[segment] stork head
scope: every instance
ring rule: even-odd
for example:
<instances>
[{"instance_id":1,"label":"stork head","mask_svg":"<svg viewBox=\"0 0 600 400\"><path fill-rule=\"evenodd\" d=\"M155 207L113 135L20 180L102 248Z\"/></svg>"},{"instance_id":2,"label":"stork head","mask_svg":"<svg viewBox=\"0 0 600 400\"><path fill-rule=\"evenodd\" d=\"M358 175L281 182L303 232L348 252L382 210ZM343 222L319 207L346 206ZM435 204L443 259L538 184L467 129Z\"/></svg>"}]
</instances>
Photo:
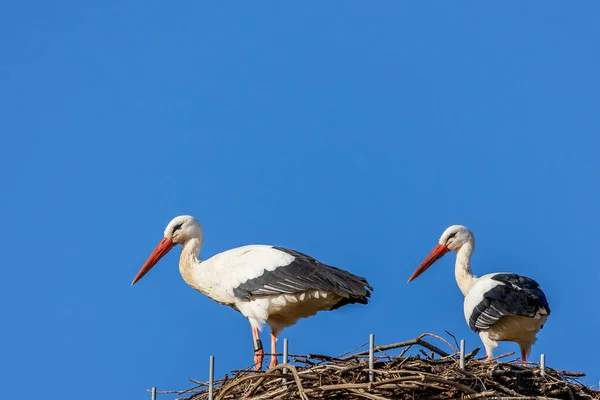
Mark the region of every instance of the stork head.
<instances>
[{"instance_id":1,"label":"stork head","mask_svg":"<svg viewBox=\"0 0 600 400\"><path fill-rule=\"evenodd\" d=\"M181 215L183 216L178 216L169 222L164 232L164 238L172 240L173 244L183 244L192 238L203 239L203 232L200 224L194 217L187 215Z\"/></svg>"},{"instance_id":2,"label":"stork head","mask_svg":"<svg viewBox=\"0 0 600 400\"><path fill-rule=\"evenodd\" d=\"M203 232L201 226L197 220L191 216L186 215L176 217L169 222L164 232L164 237L151 254L134 279L131 285L133 285L149 272L152 267L175 246L178 244L184 244L191 239L199 239L201 243L203 240Z\"/></svg>"},{"instance_id":3,"label":"stork head","mask_svg":"<svg viewBox=\"0 0 600 400\"><path fill-rule=\"evenodd\" d=\"M474 238L472 232L464 226L460 225L452 225L445 230L441 236L438 243L435 247L421 264L414 272L408 281L409 283L420 275L446 254L451 251L458 251L461 247L467 243L474 245Z\"/></svg>"}]
</instances>

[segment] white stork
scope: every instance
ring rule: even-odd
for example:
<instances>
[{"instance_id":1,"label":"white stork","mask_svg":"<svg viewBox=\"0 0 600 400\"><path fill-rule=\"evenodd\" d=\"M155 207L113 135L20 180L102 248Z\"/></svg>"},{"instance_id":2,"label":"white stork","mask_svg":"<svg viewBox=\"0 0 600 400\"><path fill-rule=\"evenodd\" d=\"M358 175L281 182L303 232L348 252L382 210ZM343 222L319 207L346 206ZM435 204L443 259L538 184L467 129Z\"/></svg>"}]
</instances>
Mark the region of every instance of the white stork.
<instances>
[{"instance_id":1,"label":"white stork","mask_svg":"<svg viewBox=\"0 0 600 400\"><path fill-rule=\"evenodd\" d=\"M465 298L464 305L464 315L469 326L473 331L478 333L485 347L488 360L492 359L492 350L497 347L499 341L509 341L519 343L523 364L525 364L532 346L536 341L536 334L541 330L551 312L545 295L536 281L527 277L511 273L493 273L478 277L471 273L470 261L475 245L474 236L470 230L460 225L453 225L445 230L436 246L408 280L409 283L416 278L447 253L451 251L456 251L455 277L458 285Z\"/></svg>"},{"instance_id":2,"label":"white stork","mask_svg":"<svg viewBox=\"0 0 600 400\"><path fill-rule=\"evenodd\" d=\"M322 310L333 310L345 305L354 303L367 304L372 288L365 279L340 269L323 264L309 256L293 250L267 245L250 245L232 249L215 255L204 261L200 261L199 254L203 244L203 231L198 221L191 216L178 216L169 223L164 232L164 237L152 253L133 280L132 285L138 281L166 254L177 244L182 244L179 266L180 273L187 284L219 303L232 307L248 318L252 329L254 349L254 362L257 370L261 370L264 354L259 334L262 324L267 323L271 330L271 357L270 368L277 365L276 350L276 340L284 328L294 325L299 319L311 316Z\"/></svg>"}]
</instances>

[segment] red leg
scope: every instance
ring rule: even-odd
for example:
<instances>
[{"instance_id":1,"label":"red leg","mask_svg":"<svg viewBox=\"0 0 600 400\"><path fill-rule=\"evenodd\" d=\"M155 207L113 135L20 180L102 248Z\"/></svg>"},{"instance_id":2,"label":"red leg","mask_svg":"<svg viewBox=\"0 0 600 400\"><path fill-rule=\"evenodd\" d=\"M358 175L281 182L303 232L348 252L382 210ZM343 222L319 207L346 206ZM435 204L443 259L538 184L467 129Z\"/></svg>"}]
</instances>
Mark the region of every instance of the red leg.
<instances>
[{"instance_id":1,"label":"red leg","mask_svg":"<svg viewBox=\"0 0 600 400\"><path fill-rule=\"evenodd\" d=\"M522 362L523 366L526 366L527 362L527 349L525 347L521 346L520 345L521 349Z\"/></svg>"},{"instance_id":2,"label":"red leg","mask_svg":"<svg viewBox=\"0 0 600 400\"><path fill-rule=\"evenodd\" d=\"M277 358L276 355L276 346L277 338L274 334L272 329L271 332L271 360L268 368L272 368L278 364Z\"/></svg>"},{"instance_id":3,"label":"red leg","mask_svg":"<svg viewBox=\"0 0 600 400\"><path fill-rule=\"evenodd\" d=\"M486 346L485 348L486 350L486 357L488 362L490 362L491 361L493 357L492 354L492 350Z\"/></svg>"},{"instance_id":4,"label":"red leg","mask_svg":"<svg viewBox=\"0 0 600 400\"><path fill-rule=\"evenodd\" d=\"M262 347L262 343L260 339L259 332L258 328L252 326L252 331L254 346L254 357L255 369L258 371L262 370L262 365L264 357L264 351Z\"/></svg>"}]
</instances>

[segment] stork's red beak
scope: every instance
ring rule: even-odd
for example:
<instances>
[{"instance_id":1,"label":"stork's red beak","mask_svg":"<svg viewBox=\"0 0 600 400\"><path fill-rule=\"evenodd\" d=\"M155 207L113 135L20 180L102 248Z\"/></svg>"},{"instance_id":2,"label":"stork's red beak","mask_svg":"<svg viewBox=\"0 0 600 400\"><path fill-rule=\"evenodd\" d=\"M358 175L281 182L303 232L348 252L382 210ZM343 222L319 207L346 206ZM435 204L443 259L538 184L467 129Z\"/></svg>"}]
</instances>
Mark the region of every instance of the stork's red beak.
<instances>
[{"instance_id":1,"label":"stork's red beak","mask_svg":"<svg viewBox=\"0 0 600 400\"><path fill-rule=\"evenodd\" d=\"M450 251L448 247L444 245L438 244L430 253L427 257L422 263L414 272L410 278L409 277L408 283L415 279L424 272L437 261Z\"/></svg>"},{"instance_id":2,"label":"stork's red beak","mask_svg":"<svg viewBox=\"0 0 600 400\"><path fill-rule=\"evenodd\" d=\"M149 272L152 267L165 255L175 246L171 238L163 238L159 244L156 247L145 263L140 270L130 285L133 285Z\"/></svg>"}]
</instances>

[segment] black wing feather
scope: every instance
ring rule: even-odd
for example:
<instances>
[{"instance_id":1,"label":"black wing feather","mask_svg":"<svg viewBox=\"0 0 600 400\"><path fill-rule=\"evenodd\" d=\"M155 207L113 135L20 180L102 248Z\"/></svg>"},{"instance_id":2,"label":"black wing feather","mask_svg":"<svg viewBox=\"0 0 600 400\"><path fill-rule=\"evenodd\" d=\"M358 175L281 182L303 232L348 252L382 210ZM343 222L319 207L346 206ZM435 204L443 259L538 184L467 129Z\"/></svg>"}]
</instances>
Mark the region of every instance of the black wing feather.
<instances>
[{"instance_id":1,"label":"black wing feather","mask_svg":"<svg viewBox=\"0 0 600 400\"><path fill-rule=\"evenodd\" d=\"M473 310L469 319L469 326L474 331L478 331L488 329L500 319L505 316L518 316L533 317L540 312L550 315L550 309L545 295L535 280L527 277L515 274L496 274L490 278L502 283L496 286L483 295L483 299Z\"/></svg>"},{"instance_id":2,"label":"black wing feather","mask_svg":"<svg viewBox=\"0 0 600 400\"><path fill-rule=\"evenodd\" d=\"M343 297L332 309L338 308L344 305L356 303L367 304L371 294L368 289L373 290L365 278L357 276L338 268L324 264L309 256L294 250L273 246L273 248L291 255L295 258L290 264L276 268L272 271L266 271L260 276L249 280L234 288L234 296L246 300L267 296L281 294L293 294L300 293L310 290L321 290L333 292Z\"/></svg>"}]
</instances>

